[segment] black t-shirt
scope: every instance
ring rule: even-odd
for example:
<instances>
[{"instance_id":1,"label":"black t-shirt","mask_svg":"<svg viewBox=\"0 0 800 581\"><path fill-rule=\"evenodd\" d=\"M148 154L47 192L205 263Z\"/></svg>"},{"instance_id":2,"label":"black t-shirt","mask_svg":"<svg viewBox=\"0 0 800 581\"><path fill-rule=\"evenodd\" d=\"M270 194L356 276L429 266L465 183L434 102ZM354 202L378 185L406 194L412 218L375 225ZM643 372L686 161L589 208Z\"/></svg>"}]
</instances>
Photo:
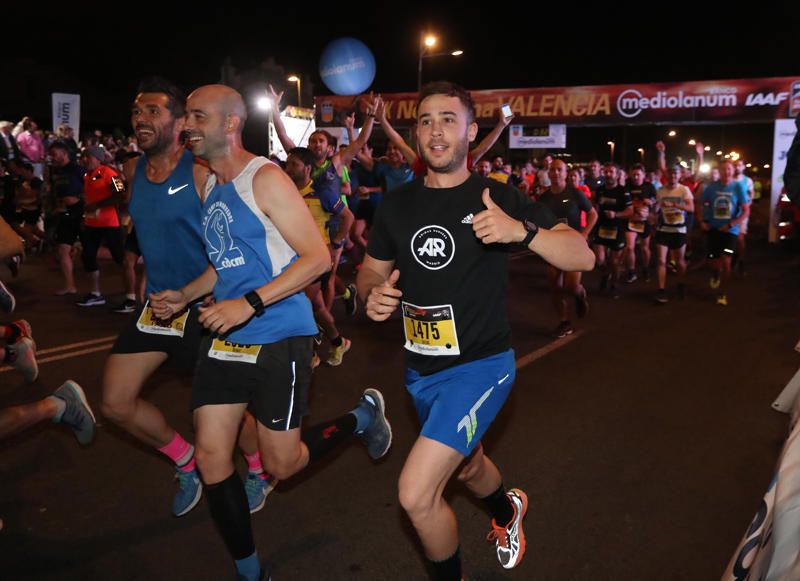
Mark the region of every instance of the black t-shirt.
<instances>
[{"instance_id":1,"label":"black t-shirt","mask_svg":"<svg viewBox=\"0 0 800 581\"><path fill-rule=\"evenodd\" d=\"M631 196L631 199L634 205L640 205L649 200L655 203L656 197L656 190L652 184L648 182L643 182L642 185L636 185L632 183L628 184L628 189ZM641 214L639 214L637 214L636 210L631 218L632 221L641 221ZM648 209L645 215L649 214L649 210L650 206L648 205Z\"/></svg>"},{"instance_id":2,"label":"black t-shirt","mask_svg":"<svg viewBox=\"0 0 800 581\"><path fill-rule=\"evenodd\" d=\"M631 195L627 189L620 185L618 185L613 188L609 189L605 187L599 189L595 195L599 215L598 222L598 227L613 227L627 224L627 219L611 218L606 217L605 211L611 211L618 213L625 211L628 207L632 205Z\"/></svg>"},{"instance_id":3,"label":"black t-shirt","mask_svg":"<svg viewBox=\"0 0 800 581\"><path fill-rule=\"evenodd\" d=\"M54 167L51 169L52 191L56 198L69 197L79 197L83 192L83 182L84 170L79 166L71 162L66 165L61 167Z\"/></svg>"},{"instance_id":4,"label":"black t-shirt","mask_svg":"<svg viewBox=\"0 0 800 581\"><path fill-rule=\"evenodd\" d=\"M581 231L581 212L589 212L593 209L591 202L582 191L568 187L563 192L556 194L549 189L538 196L537 202L543 204L549 209L557 221L561 223L565 223L575 230Z\"/></svg>"},{"instance_id":5,"label":"black t-shirt","mask_svg":"<svg viewBox=\"0 0 800 581\"><path fill-rule=\"evenodd\" d=\"M546 208L527 199L519 190L473 173L465 182L453 188L427 188L421 177L387 194L378 208L369 238L368 254L378 260L393 261L400 272L398 287L403 293L401 309L405 334L408 366L423 375L431 374L455 365L491 356L510 348L511 340L506 311L506 292L509 245L498 244L484 245L473 233L472 218L485 209L482 199L483 188L489 188L492 200L513 218L530 220L542 227L550 229L556 222Z\"/></svg>"}]
</instances>

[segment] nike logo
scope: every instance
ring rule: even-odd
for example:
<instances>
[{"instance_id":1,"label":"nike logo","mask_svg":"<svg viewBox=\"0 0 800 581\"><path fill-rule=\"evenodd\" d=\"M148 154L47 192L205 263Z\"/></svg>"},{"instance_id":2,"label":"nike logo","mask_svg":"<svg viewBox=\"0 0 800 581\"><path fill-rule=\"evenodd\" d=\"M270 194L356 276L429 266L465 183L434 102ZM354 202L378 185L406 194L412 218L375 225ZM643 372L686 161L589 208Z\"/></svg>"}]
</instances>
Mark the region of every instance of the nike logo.
<instances>
[{"instance_id":1,"label":"nike logo","mask_svg":"<svg viewBox=\"0 0 800 581\"><path fill-rule=\"evenodd\" d=\"M185 184L181 186L173 189L174 188L170 186L168 189L168 195L173 195L183 189L187 187L188 187L189 184Z\"/></svg>"},{"instance_id":2,"label":"nike logo","mask_svg":"<svg viewBox=\"0 0 800 581\"><path fill-rule=\"evenodd\" d=\"M283 421L285 419L283 418L280 418L276 419L272 419L271 422L272 424L276 424Z\"/></svg>"}]
</instances>

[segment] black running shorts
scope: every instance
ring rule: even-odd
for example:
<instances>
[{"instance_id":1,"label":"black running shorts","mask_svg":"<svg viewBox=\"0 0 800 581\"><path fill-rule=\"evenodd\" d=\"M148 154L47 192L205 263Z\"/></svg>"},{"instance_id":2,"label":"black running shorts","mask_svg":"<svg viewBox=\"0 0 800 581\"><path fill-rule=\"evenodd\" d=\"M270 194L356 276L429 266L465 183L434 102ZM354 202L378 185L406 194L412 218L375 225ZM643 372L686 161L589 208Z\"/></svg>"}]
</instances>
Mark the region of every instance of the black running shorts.
<instances>
[{"instance_id":1,"label":"black running shorts","mask_svg":"<svg viewBox=\"0 0 800 581\"><path fill-rule=\"evenodd\" d=\"M715 259L727 256L732 258L736 246L737 236L729 232L724 232L713 229L708 232L708 259Z\"/></svg>"},{"instance_id":2,"label":"black running shorts","mask_svg":"<svg viewBox=\"0 0 800 581\"><path fill-rule=\"evenodd\" d=\"M275 343L249 346L232 344L209 336L202 339L192 392L192 410L207 405L239 403L248 403L251 411L259 422L270 430L286 431L300 426L301 418L308 413L308 392L311 379L312 337L291 337Z\"/></svg>"},{"instance_id":3,"label":"black running shorts","mask_svg":"<svg viewBox=\"0 0 800 581\"><path fill-rule=\"evenodd\" d=\"M129 354L151 352L162 352L167 354L170 360L183 370L190 371L194 369L197 361L200 341L205 332L198 320L199 312L196 305L189 310L189 315L183 328L183 337L161 334L156 334L142 331L139 327L144 306L137 313L119 335L112 349L111 354Z\"/></svg>"}]
</instances>

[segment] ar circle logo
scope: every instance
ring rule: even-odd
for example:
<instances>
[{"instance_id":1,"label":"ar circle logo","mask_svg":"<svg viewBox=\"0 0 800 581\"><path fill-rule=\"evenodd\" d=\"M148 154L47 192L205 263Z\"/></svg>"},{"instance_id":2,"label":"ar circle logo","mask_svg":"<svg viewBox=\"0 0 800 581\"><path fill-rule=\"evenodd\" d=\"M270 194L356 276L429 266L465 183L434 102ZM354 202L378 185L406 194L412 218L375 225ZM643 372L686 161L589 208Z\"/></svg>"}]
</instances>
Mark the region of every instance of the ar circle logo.
<instances>
[{"instance_id":1,"label":"ar circle logo","mask_svg":"<svg viewBox=\"0 0 800 581\"><path fill-rule=\"evenodd\" d=\"M453 259L455 252L455 243L453 237L447 229L437 225L430 225L420 228L411 238L411 250L414 257L419 264L430 270L438 270L447 266Z\"/></svg>"}]
</instances>

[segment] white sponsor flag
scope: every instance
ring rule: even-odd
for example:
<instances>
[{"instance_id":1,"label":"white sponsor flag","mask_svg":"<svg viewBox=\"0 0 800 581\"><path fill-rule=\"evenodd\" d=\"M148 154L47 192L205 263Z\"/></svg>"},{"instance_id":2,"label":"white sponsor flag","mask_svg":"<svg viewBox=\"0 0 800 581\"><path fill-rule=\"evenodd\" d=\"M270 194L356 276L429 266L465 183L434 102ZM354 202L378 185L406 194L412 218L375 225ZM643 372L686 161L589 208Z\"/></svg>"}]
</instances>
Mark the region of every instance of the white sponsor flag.
<instances>
[{"instance_id":1,"label":"white sponsor flag","mask_svg":"<svg viewBox=\"0 0 800 581\"><path fill-rule=\"evenodd\" d=\"M773 153L770 206L769 237L770 242L777 242L777 217L776 208L784 185L783 176L786 165L786 155L790 147L796 132L795 119L778 119L775 121L774 132Z\"/></svg>"},{"instance_id":2,"label":"white sponsor flag","mask_svg":"<svg viewBox=\"0 0 800 581\"><path fill-rule=\"evenodd\" d=\"M766 493L752 522L735 552L723 576L721 581L794 581L800 578L800 422L794 427L785 445L778 463L778 470Z\"/></svg>"},{"instance_id":3,"label":"white sponsor flag","mask_svg":"<svg viewBox=\"0 0 800 581\"><path fill-rule=\"evenodd\" d=\"M80 138L80 94L52 93L53 132L55 132L58 126L63 123L71 127L74 132L74 137L76 141Z\"/></svg>"}]
</instances>

